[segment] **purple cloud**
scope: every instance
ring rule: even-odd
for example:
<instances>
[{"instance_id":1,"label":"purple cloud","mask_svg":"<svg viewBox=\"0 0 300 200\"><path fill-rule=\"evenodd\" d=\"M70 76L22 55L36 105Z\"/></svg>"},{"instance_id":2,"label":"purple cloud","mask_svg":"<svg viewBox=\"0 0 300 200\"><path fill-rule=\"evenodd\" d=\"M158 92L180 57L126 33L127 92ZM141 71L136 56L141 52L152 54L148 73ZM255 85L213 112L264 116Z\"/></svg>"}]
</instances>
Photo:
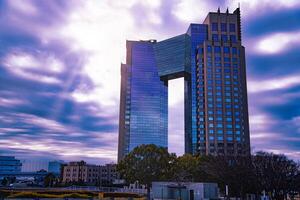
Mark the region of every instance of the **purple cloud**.
<instances>
[{"instance_id":1,"label":"purple cloud","mask_svg":"<svg viewBox=\"0 0 300 200\"><path fill-rule=\"evenodd\" d=\"M69 160L84 159L94 163L115 161L117 152L118 120L120 76L120 63L125 60L125 39L135 40L152 38L160 40L184 33L190 23L201 23L208 12L217 10L219 5L224 12L228 5L231 12L238 4L234 1L183 1L179 0L129 1L39 1L35 0L21 1L7 1L0 3L0 95L0 152L20 156L58 158ZM241 1L243 37L243 41L246 46L251 134L251 144L254 151L263 150L284 153L295 159L300 159L299 123L300 111L299 52L300 54L299 39L300 25L296 23L299 18L300 6L298 1L256 1ZM171 150L180 154L183 150L183 141L179 140L183 133L183 95L176 95L170 100L169 133ZM170 87L170 93L176 93ZM260 10L269 12L256 12ZM254 11L257 15L251 15Z\"/></svg>"}]
</instances>

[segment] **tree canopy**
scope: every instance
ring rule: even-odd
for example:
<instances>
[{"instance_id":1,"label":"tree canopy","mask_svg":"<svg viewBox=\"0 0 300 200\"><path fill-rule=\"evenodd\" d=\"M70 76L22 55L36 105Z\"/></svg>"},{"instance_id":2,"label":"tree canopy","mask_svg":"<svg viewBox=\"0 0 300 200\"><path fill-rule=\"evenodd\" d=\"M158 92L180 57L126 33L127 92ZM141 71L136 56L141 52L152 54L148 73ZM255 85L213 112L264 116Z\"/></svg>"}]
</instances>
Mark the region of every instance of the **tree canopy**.
<instances>
[{"instance_id":1,"label":"tree canopy","mask_svg":"<svg viewBox=\"0 0 300 200\"><path fill-rule=\"evenodd\" d=\"M226 184L229 188L229 195L233 197L238 197L245 199L247 194L261 195L263 191L273 199L282 199L286 198L288 194L292 197L296 192L300 193L300 173L299 164L289 159L285 156L271 153L262 152L258 152L254 155L250 156L243 156L237 157L204 155L204 156L186 154L177 158L175 154L169 154L166 148L158 147L154 145L142 145L137 147L131 152L117 165L117 169L123 179L130 183L137 181L150 187L153 181L197 182L215 182L219 184L220 191L224 193Z\"/></svg>"}]
</instances>

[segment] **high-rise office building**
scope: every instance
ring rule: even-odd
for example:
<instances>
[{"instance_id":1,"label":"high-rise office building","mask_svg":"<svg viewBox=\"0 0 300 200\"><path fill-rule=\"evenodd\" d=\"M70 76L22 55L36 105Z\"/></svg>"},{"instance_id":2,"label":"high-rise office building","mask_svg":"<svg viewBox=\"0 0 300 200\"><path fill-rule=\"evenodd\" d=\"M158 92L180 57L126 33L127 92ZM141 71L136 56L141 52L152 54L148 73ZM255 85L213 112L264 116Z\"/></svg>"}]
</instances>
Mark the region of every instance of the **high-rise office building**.
<instances>
[{"instance_id":1,"label":"high-rise office building","mask_svg":"<svg viewBox=\"0 0 300 200\"><path fill-rule=\"evenodd\" d=\"M167 116L168 80L184 77L185 135L185 152L193 154L234 155L250 155L250 147L246 82L245 51L241 39L241 26L240 9L238 8L232 13L222 13L218 10L217 12L210 12L202 24L190 24L186 33L160 42L155 40L143 41L127 41L127 55L126 64L121 64L121 94L119 128L119 138L118 161L135 147L142 144L155 144L160 146L167 147L168 140L167 133Z\"/></svg>"}]
</instances>

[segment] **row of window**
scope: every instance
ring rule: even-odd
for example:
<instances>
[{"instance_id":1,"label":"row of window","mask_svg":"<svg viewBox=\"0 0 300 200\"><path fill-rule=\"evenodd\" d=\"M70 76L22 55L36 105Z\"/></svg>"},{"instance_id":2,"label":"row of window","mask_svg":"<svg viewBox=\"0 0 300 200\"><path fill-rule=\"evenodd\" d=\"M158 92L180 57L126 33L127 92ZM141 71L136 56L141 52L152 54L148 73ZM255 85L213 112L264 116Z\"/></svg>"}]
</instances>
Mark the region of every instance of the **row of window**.
<instances>
[{"instance_id":1,"label":"row of window","mask_svg":"<svg viewBox=\"0 0 300 200\"><path fill-rule=\"evenodd\" d=\"M219 114L222 115L223 114L223 110L216 110L216 112L212 111L214 110L209 110L206 112L210 115L213 115L215 112L215 114ZM226 111L225 114L228 115L232 115L232 112L230 111ZM240 112L237 111L233 113L236 115L240 115ZM201 115L204 115L204 111L202 111L198 113Z\"/></svg>"},{"instance_id":2,"label":"row of window","mask_svg":"<svg viewBox=\"0 0 300 200\"><path fill-rule=\"evenodd\" d=\"M225 85L229 85L233 84L234 85L238 85L238 81L234 81L232 82L229 80L225 79L224 83ZM212 85L213 83L213 80L210 79L206 81L207 85ZM216 84L222 84L222 80L215 79L217 80L214 81L215 83ZM198 79L199 81L198 80L199 85L203 85L204 81L200 81L200 79Z\"/></svg>"},{"instance_id":3,"label":"row of window","mask_svg":"<svg viewBox=\"0 0 300 200\"><path fill-rule=\"evenodd\" d=\"M211 45L207 45L207 51L208 53L212 53L212 50L214 50L214 53L221 53L221 46L214 46L214 47L213 49ZM230 47L225 46L224 48L223 46L223 53L229 54L230 52ZM232 52L233 55L237 55L239 53L237 48L235 47L233 47L231 48Z\"/></svg>"},{"instance_id":4,"label":"row of window","mask_svg":"<svg viewBox=\"0 0 300 200\"><path fill-rule=\"evenodd\" d=\"M198 111L202 110L200 109L203 108L204 108L204 99L199 96L203 96L201 95L199 95L197 99L198 101L197 100L198 106ZM235 109L239 109L241 107L237 104L236 104L232 106L232 104L228 103L224 103L225 105L223 106L227 109L231 109L233 106ZM211 108L218 108L222 109L223 108L221 103L219 107L219 105L214 107ZM210 107L209 108L210 110Z\"/></svg>"},{"instance_id":5,"label":"row of window","mask_svg":"<svg viewBox=\"0 0 300 200\"><path fill-rule=\"evenodd\" d=\"M236 43L237 41L236 35L231 35L230 34L229 39L227 35L223 35L222 33L221 37L221 41L218 34L212 34L212 40L216 42L220 41L225 42L231 41L232 43Z\"/></svg>"},{"instance_id":6,"label":"row of window","mask_svg":"<svg viewBox=\"0 0 300 200\"><path fill-rule=\"evenodd\" d=\"M223 141L224 140L223 136L218 136L217 139L219 141ZM229 141L233 141L233 137L226 137L226 140ZM215 140L215 137L213 136L209 136L209 140L211 141ZM199 137L200 142L201 141L205 141L205 138L203 137ZM235 140L237 141L241 141L241 138L240 137L236 137Z\"/></svg>"},{"instance_id":7,"label":"row of window","mask_svg":"<svg viewBox=\"0 0 300 200\"><path fill-rule=\"evenodd\" d=\"M238 62L238 58L234 57L232 59L229 57L223 57L223 61L224 63L229 62L229 63L231 62L236 63ZM222 57L216 56L215 57L214 61L218 63L220 63L222 61L221 58ZM208 56L207 59L208 62L212 62L212 57Z\"/></svg>"},{"instance_id":8,"label":"row of window","mask_svg":"<svg viewBox=\"0 0 300 200\"><path fill-rule=\"evenodd\" d=\"M214 31L218 31L219 29L219 24L215 22L211 23L211 30ZM221 32L227 32L228 28L227 30L228 24L226 23L220 23ZM232 23L229 23L229 32L235 32L236 30L236 24Z\"/></svg>"},{"instance_id":9,"label":"row of window","mask_svg":"<svg viewBox=\"0 0 300 200\"><path fill-rule=\"evenodd\" d=\"M207 126L210 128L214 128L214 126L213 121ZM215 126L218 128L223 128L223 124L219 124L219 123ZM228 122L232 122L232 118L230 117L225 119L227 120L226 121ZM232 128L232 124L226 124L226 128ZM236 129L240 129L240 125L238 124L236 124L235 127ZM213 130L210 130L209 134L210 133L214 133ZM240 118L235 118L238 119ZM222 120L222 117L221 118ZM218 118L217 119L218 121ZM232 132L231 133L232 135Z\"/></svg>"},{"instance_id":10,"label":"row of window","mask_svg":"<svg viewBox=\"0 0 300 200\"><path fill-rule=\"evenodd\" d=\"M199 136L204 135L205 134L205 130L201 130L200 128L199 132ZM216 129L216 133L219 134L223 134L224 133L222 129L218 129L217 131ZM240 135L241 133L241 131L240 130L236 130L235 133L236 135ZM233 134L233 131L231 130L227 130L226 133L229 134ZM209 134L214 134L214 132L215 134L214 130L209 130Z\"/></svg>"},{"instance_id":11,"label":"row of window","mask_svg":"<svg viewBox=\"0 0 300 200\"><path fill-rule=\"evenodd\" d=\"M213 78L212 74L207 74L207 76L206 76L208 80L211 80ZM230 79L231 77L231 75L229 74L224 74L224 78L226 79ZM221 79L222 75L220 74L215 74L215 78L217 79ZM200 73L197 73L197 77L201 79L204 79L204 77L202 74L200 77ZM237 80L238 78L238 76L236 75L234 75L232 76L234 80Z\"/></svg>"}]
</instances>

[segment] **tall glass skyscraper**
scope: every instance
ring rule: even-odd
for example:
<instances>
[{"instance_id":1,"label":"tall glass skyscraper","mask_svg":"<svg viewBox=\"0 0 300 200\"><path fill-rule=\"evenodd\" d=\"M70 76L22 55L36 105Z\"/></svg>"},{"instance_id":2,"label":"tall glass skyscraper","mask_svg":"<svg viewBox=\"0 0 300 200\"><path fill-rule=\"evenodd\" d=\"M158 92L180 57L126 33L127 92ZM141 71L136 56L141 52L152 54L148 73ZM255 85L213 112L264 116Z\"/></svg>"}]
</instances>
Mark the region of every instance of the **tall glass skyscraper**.
<instances>
[{"instance_id":1,"label":"tall glass skyscraper","mask_svg":"<svg viewBox=\"0 0 300 200\"><path fill-rule=\"evenodd\" d=\"M250 147L247 98L245 60L245 50L241 43L241 26L240 11L238 7L233 13L210 12L202 24L190 24L186 33L160 42L155 40L143 41L127 41L127 55L126 64L121 64L121 94L119 128L119 138L118 161L137 146L143 144L155 144L159 146L167 147L168 141L167 132L168 120L168 80L184 77L185 101L185 152L193 154L234 155L250 155Z\"/></svg>"}]
</instances>

